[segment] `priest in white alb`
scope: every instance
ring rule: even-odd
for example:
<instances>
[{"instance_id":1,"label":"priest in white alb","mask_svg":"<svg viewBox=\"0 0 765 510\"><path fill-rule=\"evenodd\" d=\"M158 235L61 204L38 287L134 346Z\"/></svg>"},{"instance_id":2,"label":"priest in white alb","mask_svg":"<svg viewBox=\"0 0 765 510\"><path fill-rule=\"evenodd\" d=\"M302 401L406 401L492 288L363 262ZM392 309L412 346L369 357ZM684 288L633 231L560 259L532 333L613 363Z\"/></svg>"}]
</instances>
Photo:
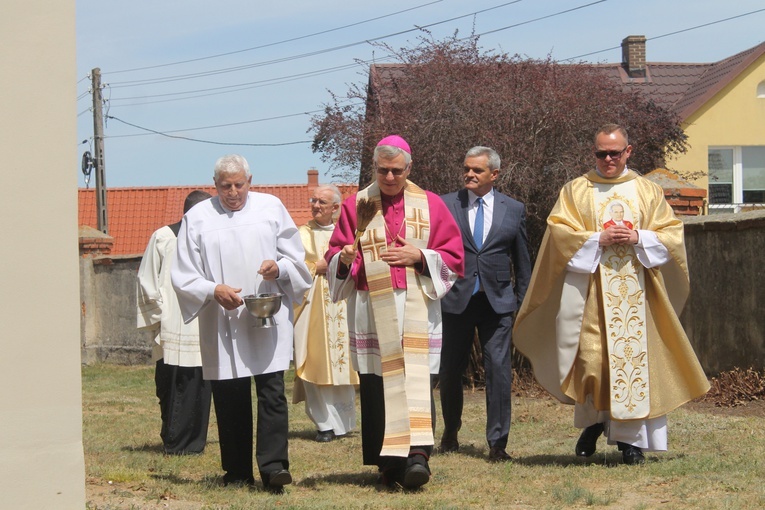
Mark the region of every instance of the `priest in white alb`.
<instances>
[{"instance_id":1,"label":"priest in white alb","mask_svg":"<svg viewBox=\"0 0 765 510\"><path fill-rule=\"evenodd\" d=\"M184 216L178 239L177 261L172 270L172 280L185 321L199 317L201 351L204 377L211 380L213 400L218 426L224 484L253 484L253 435L251 385L254 377L257 396L257 429L256 460L264 487L275 491L292 482L288 457L288 406L285 395L283 373L290 365L293 343L293 303L302 299L311 282L311 276L304 262L305 255L297 228L279 199L271 195L248 191L252 177L246 160L237 154L221 157L215 164L214 181L218 196L196 206ZM281 309L273 316L277 327L263 328L243 305L243 296L263 293L283 293Z\"/></svg>"}]
</instances>

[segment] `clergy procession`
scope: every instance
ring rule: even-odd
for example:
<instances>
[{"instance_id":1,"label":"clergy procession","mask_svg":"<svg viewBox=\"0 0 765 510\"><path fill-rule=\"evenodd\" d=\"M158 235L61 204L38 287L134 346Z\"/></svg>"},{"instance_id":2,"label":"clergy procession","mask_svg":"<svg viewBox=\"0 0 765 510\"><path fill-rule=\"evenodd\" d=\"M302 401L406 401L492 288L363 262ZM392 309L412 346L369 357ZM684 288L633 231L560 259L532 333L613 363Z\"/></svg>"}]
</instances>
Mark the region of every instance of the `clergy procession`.
<instances>
[{"instance_id":1,"label":"clergy procession","mask_svg":"<svg viewBox=\"0 0 765 510\"><path fill-rule=\"evenodd\" d=\"M682 223L675 217L660 188L626 166L633 150L625 127L607 123L594 134L592 170L566 184L547 219L547 229L534 264L530 257L525 205L493 187L501 169L500 154L486 146L468 149L460 177L464 188L439 197L408 179L417 159L408 142L398 134L384 137L373 150L371 184L345 199L335 185L320 185L311 191L311 220L298 228L279 198L250 190L253 173L242 155L223 155L212 168L217 197L196 190L186 199L183 220L153 233L137 277L138 326L155 335L156 389L161 411L163 448L166 455L201 454L205 448L211 403L215 412L224 485L255 486L257 473L264 489L279 495L301 469L288 460L289 424L285 372L294 367L292 404L302 403L315 429L316 454L357 430L357 404L360 411L361 464L375 467L381 488L417 491L430 482L441 455L460 455L464 377L472 350L478 348L485 375L487 462L509 462L513 346L527 358L537 382L561 403L574 405L574 426L583 430L571 453L582 458L595 454L600 436L620 451L624 465L643 465L646 452L667 451L668 412L707 392L709 384L678 318L688 294L689 282ZM443 431L436 447L436 389L440 397ZM257 400L253 417L252 382Z\"/></svg>"}]
</instances>

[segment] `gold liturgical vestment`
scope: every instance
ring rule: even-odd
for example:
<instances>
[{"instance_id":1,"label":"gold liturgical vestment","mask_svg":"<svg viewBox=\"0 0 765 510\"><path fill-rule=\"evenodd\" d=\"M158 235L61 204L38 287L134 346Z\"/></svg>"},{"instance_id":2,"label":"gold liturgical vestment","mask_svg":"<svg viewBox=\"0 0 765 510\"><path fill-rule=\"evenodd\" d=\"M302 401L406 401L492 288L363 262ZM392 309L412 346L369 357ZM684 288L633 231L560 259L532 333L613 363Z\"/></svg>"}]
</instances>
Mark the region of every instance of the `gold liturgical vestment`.
<instances>
[{"instance_id":1,"label":"gold liturgical vestment","mask_svg":"<svg viewBox=\"0 0 765 510\"><path fill-rule=\"evenodd\" d=\"M593 171L565 185L547 221L548 225L533 272L529 289L518 315L513 333L515 346L530 360L536 378L545 389L564 403L583 403L590 394L597 410L611 412L613 403L623 398L624 385L611 379L627 358L614 340L614 313L606 310L612 302L606 277L615 267L607 261L614 256L614 250L605 250L599 268L591 274L580 274L567 271L567 264L590 237L604 228L604 211L607 204L617 201L626 208L630 221L637 221L636 229L653 231L669 253L670 261L656 268L635 268L634 282L640 281L638 290L630 290L624 300L642 306L635 329L643 342L641 350L627 352L644 371L646 403L633 419L626 411L612 412L612 419L622 420L654 418L666 414L686 402L702 395L709 389L709 384L678 318L688 296L689 282L682 224L674 215L660 187L630 171L616 179L605 179ZM631 247L620 254L632 264L639 264ZM612 185L615 190L630 189L627 197L609 189Z\"/></svg>"},{"instance_id":2,"label":"gold liturgical vestment","mask_svg":"<svg viewBox=\"0 0 765 510\"><path fill-rule=\"evenodd\" d=\"M331 229L320 227L313 219L308 224L300 227L299 231L306 254L305 262L313 276L313 283L303 302L295 308L295 328L294 332L296 377L293 392L293 403L298 403L306 399L302 381L307 381L317 385L327 385L338 386L359 384L358 373L351 367L346 301L333 303L331 299L326 276L322 274L315 274L315 263L324 256L332 233Z\"/></svg>"}]
</instances>

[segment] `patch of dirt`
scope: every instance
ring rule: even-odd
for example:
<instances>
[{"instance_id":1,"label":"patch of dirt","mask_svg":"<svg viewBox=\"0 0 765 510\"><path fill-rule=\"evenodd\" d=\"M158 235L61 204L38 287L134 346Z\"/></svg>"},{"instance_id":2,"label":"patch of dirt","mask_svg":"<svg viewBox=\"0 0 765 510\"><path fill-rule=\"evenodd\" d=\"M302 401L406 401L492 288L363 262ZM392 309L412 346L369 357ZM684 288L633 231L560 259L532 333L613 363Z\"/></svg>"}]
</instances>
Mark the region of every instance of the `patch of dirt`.
<instances>
[{"instance_id":1,"label":"patch of dirt","mask_svg":"<svg viewBox=\"0 0 765 510\"><path fill-rule=\"evenodd\" d=\"M682 407L690 410L722 416L748 416L765 417L765 375L752 369L743 370L735 368L710 379L710 391L702 397L686 404ZM537 382L529 369L513 370L513 396L528 398L552 398Z\"/></svg>"},{"instance_id":2,"label":"patch of dirt","mask_svg":"<svg viewBox=\"0 0 765 510\"><path fill-rule=\"evenodd\" d=\"M743 402L734 406L728 406L720 405L712 401L708 401L705 396L704 398L692 401L684 405L683 408L696 412L712 414L720 416L739 417L750 416L761 417L765 417L765 400L752 400L747 402Z\"/></svg>"},{"instance_id":3,"label":"patch of dirt","mask_svg":"<svg viewBox=\"0 0 765 510\"><path fill-rule=\"evenodd\" d=\"M142 487L108 481L92 477L88 477L86 481L86 510L120 510L124 509L159 510L200 510L203 505L199 502L187 501L174 499L170 494L159 499L147 499L145 491Z\"/></svg>"}]
</instances>

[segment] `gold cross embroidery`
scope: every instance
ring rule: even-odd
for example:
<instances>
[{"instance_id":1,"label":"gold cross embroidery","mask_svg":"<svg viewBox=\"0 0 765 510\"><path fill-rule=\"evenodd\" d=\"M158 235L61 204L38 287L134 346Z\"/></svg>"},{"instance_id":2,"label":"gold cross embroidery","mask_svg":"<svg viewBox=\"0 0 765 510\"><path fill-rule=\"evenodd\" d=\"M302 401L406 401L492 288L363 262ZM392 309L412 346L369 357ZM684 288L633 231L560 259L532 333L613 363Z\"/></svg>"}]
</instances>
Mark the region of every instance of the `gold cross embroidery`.
<instances>
[{"instance_id":1,"label":"gold cross embroidery","mask_svg":"<svg viewBox=\"0 0 765 510\"><path fill-rule=\"evenodd\" d=\"M406 213L406 220L407 238L426 240L429 232L429 223L427 211L417 208L407 208Z\"/></svg>"},{"instance_id":2,"label":"gold cross embroidery","mask_svg":"<svg viewBox=\"0 0 765 510\"><path fill-rule=\"evenodd\" d=\"M365 261L376 261L380 259L380 255L387 250L385 234L381 238L378 234L378 229L368 228L362 238L361 241Z\"/></svg>"}]
</instances>

